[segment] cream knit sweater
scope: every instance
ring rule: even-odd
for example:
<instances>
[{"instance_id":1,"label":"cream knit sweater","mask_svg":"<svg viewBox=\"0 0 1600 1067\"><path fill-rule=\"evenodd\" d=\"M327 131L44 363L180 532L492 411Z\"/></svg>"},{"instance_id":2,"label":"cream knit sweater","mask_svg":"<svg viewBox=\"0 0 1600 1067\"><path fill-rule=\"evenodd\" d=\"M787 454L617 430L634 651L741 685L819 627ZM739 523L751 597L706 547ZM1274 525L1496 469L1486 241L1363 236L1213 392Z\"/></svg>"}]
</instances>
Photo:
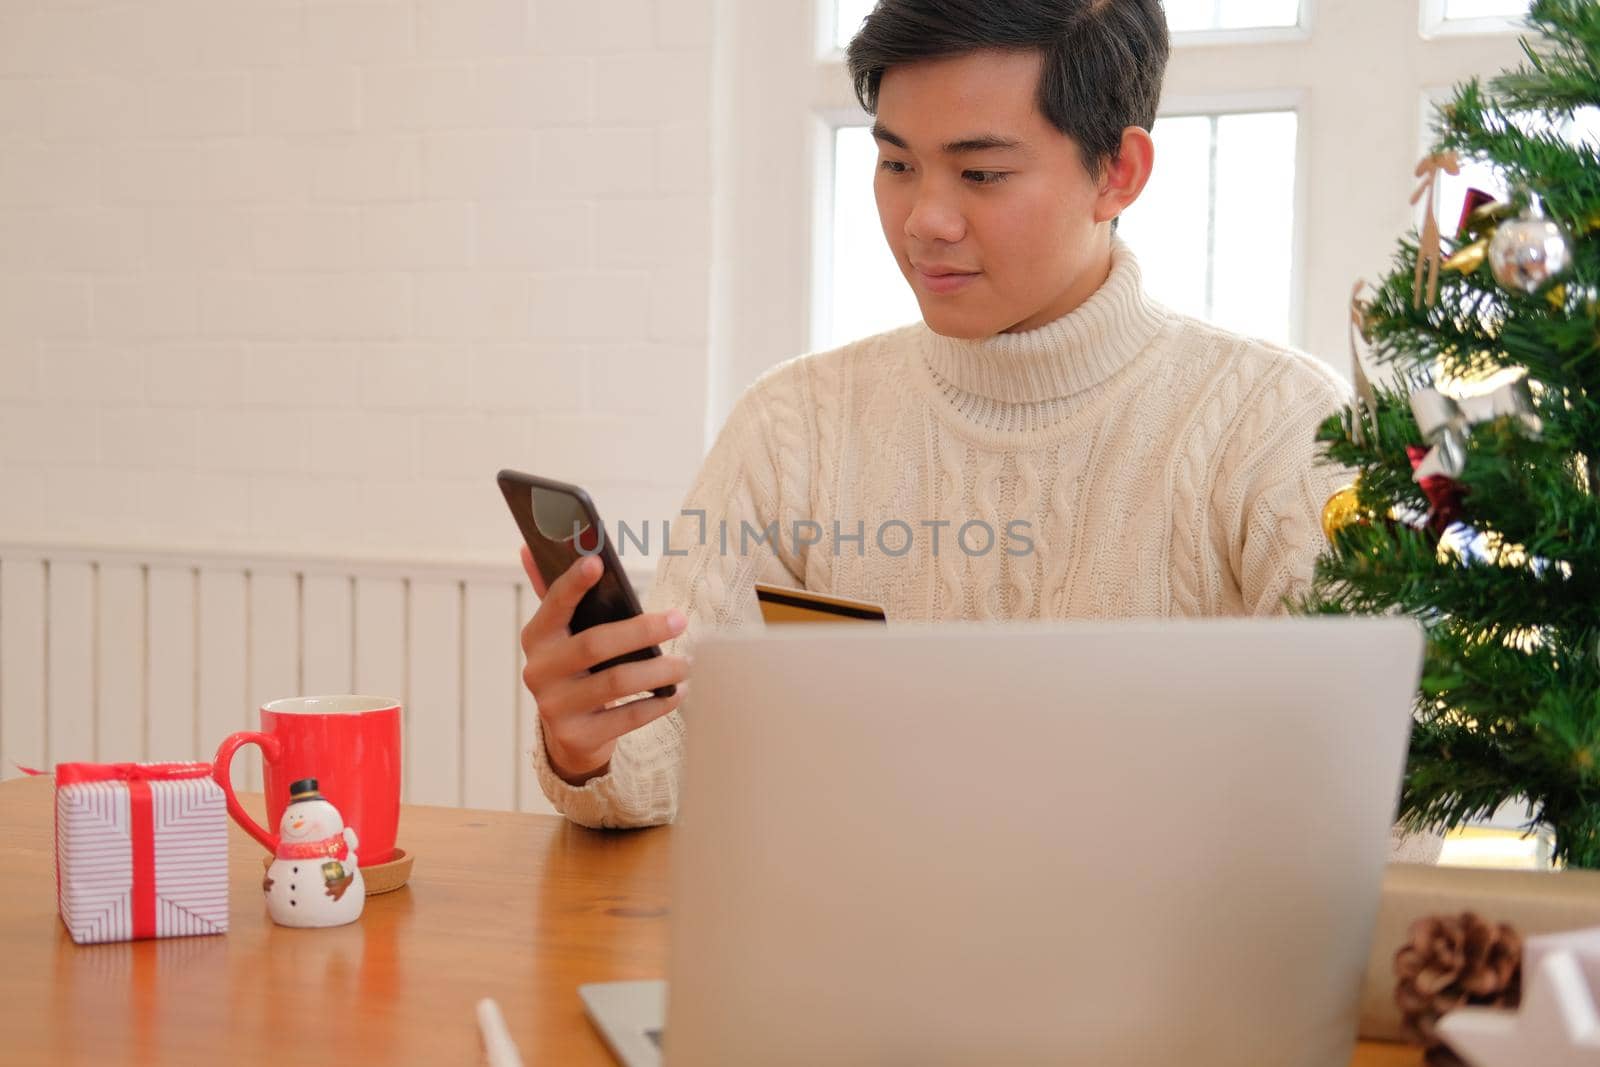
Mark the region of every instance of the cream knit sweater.
<instances>
[{"instance_id":1,"label":"cream knit sweater","mask_svg":"<svg viewBox=\"0 0 1600 1067\"><path fill-rule=\"evenodd\" d=\"M682 653L700 632L761 624L752 582L802 587L882 604L890 620L1176 617L1274 613L1307 582L1323 543L1319 512L1346 474L1319 462L1313 431L1345 397L1345 385L1320 362L1303 354L1235 335L1164 308L1145 296L1135 256L1114 238L1110 277L1080 308L1039 329L973 341L944 338L919 324L777 365L749 388L732 410L683 506L706 512L703 545L698 519L672 522L673 556L662 557L646 610L683 609L689 628L667 650ZM686 727L676 712L621 739L606 774L574 789L552 773L540 743L532 753L541 785L557 809L584 826L628 827L668 822L675 816ZM779 536L762 544L756 535L776 520ZM987 553L985 527L996 537Z\"/></svg>"}]
</instances>

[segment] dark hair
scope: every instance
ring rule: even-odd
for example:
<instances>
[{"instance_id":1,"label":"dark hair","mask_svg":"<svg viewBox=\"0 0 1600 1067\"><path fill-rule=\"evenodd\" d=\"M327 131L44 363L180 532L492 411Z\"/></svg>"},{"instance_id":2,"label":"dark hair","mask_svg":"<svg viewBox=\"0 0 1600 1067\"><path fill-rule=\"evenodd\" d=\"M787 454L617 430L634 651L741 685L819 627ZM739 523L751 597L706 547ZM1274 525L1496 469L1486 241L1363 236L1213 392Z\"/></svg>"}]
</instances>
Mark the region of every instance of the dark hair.
<instances>
[{"instance_id":1,"label":"dark hair","mask_svg":"<svg viewBox=\"0 0 1600 1067\"><path fill-rule=\"evenodd\" d=\"M1054 127L1078 142L1087 171L1098 178L1104 161L1116 158L1126 126L1153 127L1170 46L1165 15L1159 0L879 0L847 48L847 63L858 100L868 112L876 115L881 78L888 68L918 60L961 55L980 50L1039 51L1044 59L1037 96L1040 111Z\"/></svg>"}]
</instances>

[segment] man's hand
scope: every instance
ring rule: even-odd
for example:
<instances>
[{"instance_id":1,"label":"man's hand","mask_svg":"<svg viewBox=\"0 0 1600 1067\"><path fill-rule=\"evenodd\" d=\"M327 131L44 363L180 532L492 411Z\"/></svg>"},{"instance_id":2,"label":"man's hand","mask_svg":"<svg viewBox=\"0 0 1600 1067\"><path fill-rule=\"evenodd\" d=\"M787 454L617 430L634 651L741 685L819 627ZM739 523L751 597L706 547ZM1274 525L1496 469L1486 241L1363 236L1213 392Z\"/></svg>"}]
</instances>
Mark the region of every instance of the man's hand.
<instances>
[{"instance_id":1,"label":"man's hand","mask_svg":"<svg viewBox=\"0 0 1600 1067\"><path fill-rule=\"evenodd\" d=\"M683 632L687 622L678 610L640 615L631 619L598 625L575 635L568 630L576 605L601 576L604 563L596 556L581 557L547 589L525 545L521 552L522 565L541 600L537 611L521 632L521 643L525 658L524 683L536 701L550 766L562 780L576 786L605 773L618 738L678 708L690 669L687 657L668 655L615 665L593 675L586 672L594 665L641 648L661 644ZM672 697L643 697L614 707L621 699L669 685L679 687Z\"/></svg>"}]
</instances>

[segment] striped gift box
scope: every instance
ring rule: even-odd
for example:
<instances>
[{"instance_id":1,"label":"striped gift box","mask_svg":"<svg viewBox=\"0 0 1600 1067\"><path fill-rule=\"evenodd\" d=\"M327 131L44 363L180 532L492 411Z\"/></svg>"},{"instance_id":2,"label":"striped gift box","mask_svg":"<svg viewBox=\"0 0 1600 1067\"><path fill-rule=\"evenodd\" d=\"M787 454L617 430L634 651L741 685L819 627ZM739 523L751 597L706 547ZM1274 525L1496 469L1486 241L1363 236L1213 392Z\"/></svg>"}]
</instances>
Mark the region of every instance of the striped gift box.
<instances>
[{"instance_id":1,"label":"striped gift box","mask_svg":"<svg viewBox=\"0 0 1600 1067\"><path fill-rule=\"evenodd\" d=\"M81 944L221 933L228 928L227 815L223 791L211 777L210 764L79 764L56 765L56 837L58 909L75 942Z\"/></svg>"}]
</instances>

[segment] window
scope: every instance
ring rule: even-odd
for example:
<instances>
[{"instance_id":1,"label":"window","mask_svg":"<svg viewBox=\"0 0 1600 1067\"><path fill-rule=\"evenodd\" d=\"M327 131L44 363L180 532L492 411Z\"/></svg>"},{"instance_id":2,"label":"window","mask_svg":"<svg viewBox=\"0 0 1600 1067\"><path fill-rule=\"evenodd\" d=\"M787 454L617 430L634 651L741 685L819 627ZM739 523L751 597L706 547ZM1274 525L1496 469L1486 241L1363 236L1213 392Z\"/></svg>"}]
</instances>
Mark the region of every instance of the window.
<instances>
[{"instance_id":1,"label":"window","mask_svg":"<svg viewBox=\"0 0 1600 1067\"><path fill-rule=\"evenodd\" d=\"M1154 298L1179 311L1211 321L1230 330L1286 344L1290 342L1295 213L1297 114L1293 110L1254 113L1163 117L1153 131L1159 163L1146 190L1119 222L1119 233L1138 254L1146 288Z\"/></svg>"},{"instance_id":2,"label":"window","mask_svg":"<svg viewBox=\"0 0 1600 1067\"><path fill-rule=\"evenodd\" d=\"M1516 18L1525 16L1530 6L1529 0L1444 0L1442 16L1445 21L1455 21L1493 17Z\"/></svg>"},{"instance_id":3,"label":"window","mask_svg":"<svg viewBox=\"0 0 1600 1067\"><path fill-rule=\"evenodd\" d=\"M818 344L829 347L918 320L919 310L914 296L889 250L878 219L872 185L878 150L867 126L852 125L839 128L835 135L834 180L828 308L819 309Z\"/></svg>"},{"instance_id":4,"label":"window","mask_svg":"<svg viewBox=\"0 0 1600 1067\"><path fill-rule=\"evenodd\" d=\"M1429 37L1457 34L1475 34L1514 31L1519 28L1530 7L1530 0L1420 0L1422 33Z\"/></svg>"},{"instance_id":5,"label":"window","mask_svg":"<svg viewBox=\"0 0 1600 1067\"><path fill-rule=\"evenodd\" d=\"M859 28L861 24L874 5L875 0L837 0L836 7L834 46L842 51Z\"/></svg>"},{"instance_id":6,"label":"window","mask_svg":"<svg viewBox=\"0 0 1600 1067\"><path fill-rule=\"evenodd\" d=\"M1170 33L1197 31L1295 26L1300 18L1300 0L1169 0L1165 5Z\"/></svg>"}]
</instances>

